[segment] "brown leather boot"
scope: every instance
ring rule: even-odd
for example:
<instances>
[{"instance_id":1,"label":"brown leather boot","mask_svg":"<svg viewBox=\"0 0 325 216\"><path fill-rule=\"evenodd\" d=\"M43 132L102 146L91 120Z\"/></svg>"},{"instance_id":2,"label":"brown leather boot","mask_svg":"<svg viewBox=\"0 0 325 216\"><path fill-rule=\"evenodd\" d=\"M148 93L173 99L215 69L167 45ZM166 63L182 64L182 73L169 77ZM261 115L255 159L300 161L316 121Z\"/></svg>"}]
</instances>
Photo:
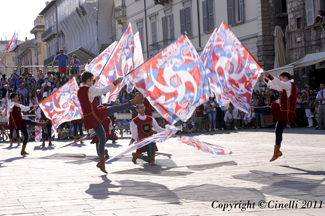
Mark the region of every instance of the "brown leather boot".
<instances>
[{"instance_id":1,"label":"brown leather boot","mask_svg":"<svg viewBox=\"0 0 325 216\"><path fill-rule=\"evenodd\" d=\"M21 155L27 155L30 154L25 151L27 145L22 145Z\"/></svg>"},{"instance_id":2,"label":"brown leather boot","mask_svg":"<svg viewBox=\"0 0 325 216\"><path fill-rule=\"evenodd\" d=\"M151 166L155 165L155 154L150 154L150 166Z\"/></svg>"},{"instance_id":3,"label":"brown leather boot","mask_svg":"<svg viewBox=\"0 0 325 216\"><path fill-rule=\"evenodd\" d=\"M280 150L281 145L275 145L274 148L274 154L270 161L270 162L275 161L278 157L282 156L282 152Z\"/></svg>"},{"instance_id":4,"label":"brown leather boot","mask_svg":"<svg viewBox=\"0 0 325 216\"><path fill-rule=\"evenodd\" d=\"M141 154L132 153L132 162L135 164L137 164L136 160L139 158L141 158Z\"/></svg>"},{"instance_id":5,"label":"brown leather boot","mask_svg":"<svg viewBox=\"0 0 325 216\"><path fill-rule=\"evenodd\" d=\"M97 167L103 172L107 174L108 173L105 168L105 158L104 154L100 154L99 157L100 161L98 162Z\"/></svg>"}]
</instances>

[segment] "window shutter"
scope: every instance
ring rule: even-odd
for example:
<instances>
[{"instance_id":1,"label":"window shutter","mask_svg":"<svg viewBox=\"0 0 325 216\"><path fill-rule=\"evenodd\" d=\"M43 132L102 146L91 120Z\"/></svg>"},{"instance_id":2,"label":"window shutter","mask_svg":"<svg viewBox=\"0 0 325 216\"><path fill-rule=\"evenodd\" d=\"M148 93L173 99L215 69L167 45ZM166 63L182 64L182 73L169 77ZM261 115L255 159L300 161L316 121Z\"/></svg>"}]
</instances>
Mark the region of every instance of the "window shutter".
<instances>
[{"instance_id":1,"label":"window shutter","mask_svg":"<svg viewBox=\"0 0 325 216\"><path fill-rule=\"evenodd\" d=\"M207 1L203 1L202 3L203 19L203 31L206 32L208 31L208 21L207 6Z\"/></svg>"},{"instance_id":2,"label":"window shutter","mask_svg":"<svg viewBox=\"0 0 325 216\"><path fill-rule=\"evenodd\" d=\"M154 22L151 22L151 26L152 38L152 44L157 42L156 26L156 21L152 21Z\"/></svg>"},{"instance_id":3,"label":"window shutter","mask_svg":"<svg viewBox=\"0 0 325 216\"><path fill-rule=\"evenodd\" d=\"M169 15L169 23L170 31L170 35L169 39L175 39L174 28L174 21L173 14Z\"/></svg>"},{"instance_id":4,"label":"window shutter","mask_svg":"<svg viewBox=\"0 0 325 216\"><path fill-rule=\"evenodd\" d=\"M314 13L313 0L305 0L306 16L307 26L315 24L314 23Z\"/></svg>"},{"instance_id":5,"label":"window shutter","mask_svg":"<svg viewBox=\"0 0 325 216\"><path fill-rule=\"evenodd\" d=\"M185 9L181 9L180 12L180 21L181 29L181 33L182 35L185 31Z\"/></svg>"},{"instance_id":6,"label":"window shutter","mask_svg":"<svg viewBox=\"0 0 325 216\"><path fill-rule=\"evenodd\" d=\"M240 18L239 22L243 22L244 20L244 0L239 0L239 6L240 14Z\"/></svg>"},{"instance_id":7,"label":"window shutter","mask_svg":"<svg viewBox=\"0 0 325 216\"><path fill-rule=\"evenodd\" d=\"M282 0L273 0L274 13L277 14L282 14Z\"/></svg>"},{"instance_id":8,"label":"window shutter","mask_svg":"<svg viewBox=\"0 0 325 216\"><path fill-rule=\"evenodd\" d=\"M185 15L186 19L185 17L186 23L186 29L188 37L192 37L192 32L191 17L191 7L188 7L184 10L186 11Z\"/></svg>"},{"instance_id":9,"label":"window shutter","mask_svg":"<svg viewBox=\"0 0 325 216\"><path fill-rule=\"evenodd\" d=\"M227 11L228 21L228 25L231 25L235 23L234 14L234 0L227 0Z\"/></svg>"},{"instance_id":10,"label":"window shutter","mask_svg":"<svg viewBox=\"0 0 325 216\"><path fill-rule=\"evenodd\" d=\"M214 30L214 0L208 0L208 23L209 23L208 25L209 31Z\"/></svg>"},{"instance_id":11,"label":"window shutter","mask_svg":"<svg viewBox=\"0 0 325 216\"><path fill-rule=\"evenodd\" d=\"M143 35L143 29L142 25L138 27L139 34L142 48L144 52L143 40L144 42Z\"/></svg>"},{"instance_id":12,"label":"window shutter","mask_svg":"<svg viewBox=\"0 0 325 216\"><path fill-rule=\"evenodd\" d=\"M166 17L162 17L162 23L163 37L163 41L164 47L166 43L169 43L167 42L168 36L168 30L167 17L165 16Z\"/></svg>"}]
</instances>

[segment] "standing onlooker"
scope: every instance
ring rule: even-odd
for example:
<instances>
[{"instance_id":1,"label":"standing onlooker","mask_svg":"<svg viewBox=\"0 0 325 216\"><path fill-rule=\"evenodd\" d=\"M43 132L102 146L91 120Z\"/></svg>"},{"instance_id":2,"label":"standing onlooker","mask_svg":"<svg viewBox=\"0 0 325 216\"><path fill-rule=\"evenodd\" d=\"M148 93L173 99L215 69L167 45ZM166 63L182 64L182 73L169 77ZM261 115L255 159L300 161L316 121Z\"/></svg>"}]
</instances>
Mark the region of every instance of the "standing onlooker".
<instances>
[{"instance_id":1,"label":"standing onlooker","mask_svg":"<svg viewBox=\"0 0 325 216\"><path fill-rule=\"evenodd\" d=\"M306 95L303 101L303 103L305 110L305 114L308 121L308 126L306 127L313 127L313 123L312 119L313 115L311 113L310 106L309 108L310 98L309 91L306 91L305 94Z\"/></svg>"},{"instance_id":2,"label":"standing onlooker","mask_svg":"<svg viewBox=\"0 0 325 216\"><path fill-rule=\"evenodd\" d=\"M64 50L62 49L60 49L60 54L56 56L52 63L52 69L54 66L55 60L58 60L58 64L59 72L60 75L65 74L67 68L67 64L66 61L70 59L69 58L65 53L64 55ZM70 61L69 63L69 68L70 66Z\"/></svg>"},{"instance_id":3,"label":"standing onlooker","mask_svg":"<svg viewBox=\"0 0 325 216\"><path fill-rule=\"evenodd\" d=\"M215 131L217 130L216 125L216 108L218 105L216 101L215 97L210 97L208 102L207 102L205 107L206 111L207 113L208 111L209 123L209 131L213 130L212 129L212 124L214 128L214 132Z\"/></svg>"},{"instance_id":4,"label":"standing onlooker","mask_svg":"<svg viewBox=\"0 0 325 216\"><path fill-rule=\"evenodd\" d=\"M77 58L76 54L73 54L72 57L72 61L71 59L70 65L72 65L72 70L71 68L72 72L74 69L77 73L78 75L79 73L79 68L80 62Z\"/></svg>"},{"instance_id":5,"label":"standing onlooker","mask_svg":"<svg viewBox=\"0 0 325 216\"><path fill-rule=\"evenodd\" d=\"M325 88L324 83L320 83L320 90L317 95L315 101L318 102L319 102L318 113L318 127L317 125L316 130L320 130L324 128L325 128Z\"/></svg>"}]
</instances>

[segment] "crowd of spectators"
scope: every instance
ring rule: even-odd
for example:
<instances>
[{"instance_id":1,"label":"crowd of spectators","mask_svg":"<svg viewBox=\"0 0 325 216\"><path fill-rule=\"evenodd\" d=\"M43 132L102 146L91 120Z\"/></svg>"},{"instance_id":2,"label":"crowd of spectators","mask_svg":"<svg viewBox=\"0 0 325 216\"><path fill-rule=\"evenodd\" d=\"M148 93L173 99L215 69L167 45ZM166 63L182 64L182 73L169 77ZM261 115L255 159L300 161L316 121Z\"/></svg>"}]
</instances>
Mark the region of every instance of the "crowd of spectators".
<instances>
[{"instance_id":1,"label":"crowd of spectators","mask_svg":"<svg viewBox=\"0 0 325 216\"><path fill-rule=\"evenodd\" d=\"M215 98L211 98L205 103L198 107L191 118L186 122L177 122L177 126L182 126L182 133L204 132L222 130L237 130L243 128L275 128L276 121L271 114L256 114L254 113L250 115L239 110L231 104L221 108ZM36 105L36 97L39 102L43 96L47 96L54 92L74 76L80 84L79 60L74 55L71 64L75 66L70 69L68 67L65 73L50 71L45 74L40 69L36 75L29 72L28 68L25 68L23 73L20 76L15 68L9 78L4 73L1 78L0 91L0 103L4 104L5 97L8 92L15 92L19 94L19 103L26 106ZM317 126L317 116L318 104L315 100L320 89L311 89L309 85L305 85L303 89L298 89L297 100L296 118L293 125L287 125L287 127L313 127ZM257 90L253 92L250 105L255 107L266 106L270 106L273 101L279 102L281 96L281 92L271 90L259 91ZM120 93L116 101L111 105L116 105L126 103L136 96L136 88L128 94L126 85ZM72 136L73 126L69 122L60 126L58 130L58 139L64 139ZM157 116L157 120L163 128L168 123L162 118ZM121 125L126 125L132 119L122 120ZM133 113L132 117L136 115L135 109L131 109L123 112L129 112ZM151 106L148 109L154 110Z\"/></svg>"}]
</instances>

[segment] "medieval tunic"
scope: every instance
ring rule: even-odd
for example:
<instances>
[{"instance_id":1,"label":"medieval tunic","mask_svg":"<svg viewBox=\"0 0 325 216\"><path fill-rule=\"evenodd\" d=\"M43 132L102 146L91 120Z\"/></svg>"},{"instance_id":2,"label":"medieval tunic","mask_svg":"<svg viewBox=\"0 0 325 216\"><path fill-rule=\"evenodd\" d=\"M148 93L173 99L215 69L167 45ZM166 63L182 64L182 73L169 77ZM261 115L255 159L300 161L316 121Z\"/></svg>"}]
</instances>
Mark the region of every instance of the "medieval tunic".
<instances>
[{"instance_id":1,"label":"medieval tunic","mask_svg":"<svg viewBox=\"0 0 325 216\"><path fill-rule=\"evenodd\" d=\"M30 107L25 106L18 104L14 103L16 104L11 108L9 108L10 115L9 120L9 129L13 129L17 130L21 127L23 120L21 111L22 112L29 111L30 109Z\"/></svg>"},{"instance_id":2,"label":"medieval tunic","mask_svg":"<svg viewBox=\"0 0 325 216\"><path fill-rule=\"evenodd\" d=\"M138 115L137 117L133 119L130 125L130 128L132 135L131 137L135 140L138 141L142 139L153 135L153 133L152 129L159 133L165 131L165 129L160 127L155 119L150 116L145 116L147 115L141 116L143 115ZM140 154L147 151L145 145L143 148L137 149L136 154Z\"/></svg>"},{"instance_id":3,"label":"medieval tunic","mask_svg":"<svg viewBox=\"0 0 325 216\"><path fill-rule=\"evenodd\" d=\"M86 130L93 128L97 126L103 122L107 114L107 107L103 107L99 108L98 105L97 96L100 96L107 93L108 92L114 87L114 84L111 84L103 88L99 88L93 85L90 87L87 85L82 84L78 91L78 97L83 112L84 120L84 126Z\"/></svg>"},{"instance_id":4,"label":"medieval tunic","mask_svg":"<svg viewBox=\"0 0 325 216\"><path fill-rule=\"evenodd\" d=\"M272 102L271 107L270 105L271 113L276 120L280 122L286 122L290 124L294 122L296 106L297 102L297 93L296 86L293 81L291 81L283 82L276 78L271 75L264 81L266 82L268 87L275 90L279 91L283 91L282 92L280 100L280 103L274 102Z\"/></svg>"}]
</instances>

